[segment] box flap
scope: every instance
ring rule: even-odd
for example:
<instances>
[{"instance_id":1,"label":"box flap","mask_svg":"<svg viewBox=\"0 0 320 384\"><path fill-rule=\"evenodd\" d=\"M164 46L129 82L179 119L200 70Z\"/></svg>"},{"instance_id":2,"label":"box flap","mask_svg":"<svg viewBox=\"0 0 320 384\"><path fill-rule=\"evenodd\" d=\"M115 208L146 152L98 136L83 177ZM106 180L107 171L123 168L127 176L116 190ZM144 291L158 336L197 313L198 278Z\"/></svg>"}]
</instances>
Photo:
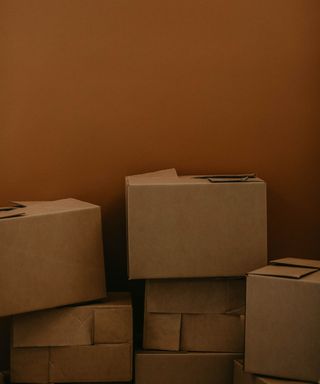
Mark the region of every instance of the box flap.
<instances>
[{"instance_id":1,"label":"box flap","mask_svg":"<svg viewBox=\"0 0 320 384\"><path fill-rule=\"evenodd\" d=\"M175 168L169 168L171 169L166 169L154 172L145 173L141 174L128 176L126 177L128 180L144 178L149 178L168 177L177 177L177 173Z\"/></svg>"},{"instance_id":2,"label":"box flap","mask_svg":"<svg viewBox=\"0 0 320 384\"><path fill-rule=\"evenodd\" d=\"M270 261L271 264L274 265L295 266L300 267L315 268L320 269L320 260L309 259L295 258L280 258L282 259L278 259Z\"/></svg>"},{"instance_id":3,"label":"box flap","mask_svg":"<svg viewBox=\"0 0 320 384\"><path fill-rule=\"evenodd\" d=\"M254 271L250 272L249 275L261 275L279 277L293 278L298 279L309 274L317 271L317 269L313 268L306 268L289 266L283 265L285 266L277 265L270 265L263 267Z\"/></svg>"},{"instance_id":4,"label":"box flap","mask_svg":"<svg viewBox=\"0 0 320 384\"><path fill-rule=\"evenodd\" d=\"M24 209L20 208L12 208L8 209L0 209L0 219L11 218L15 217L19 217L25 215L25 213Z\"/></svg>"}]
</instances>

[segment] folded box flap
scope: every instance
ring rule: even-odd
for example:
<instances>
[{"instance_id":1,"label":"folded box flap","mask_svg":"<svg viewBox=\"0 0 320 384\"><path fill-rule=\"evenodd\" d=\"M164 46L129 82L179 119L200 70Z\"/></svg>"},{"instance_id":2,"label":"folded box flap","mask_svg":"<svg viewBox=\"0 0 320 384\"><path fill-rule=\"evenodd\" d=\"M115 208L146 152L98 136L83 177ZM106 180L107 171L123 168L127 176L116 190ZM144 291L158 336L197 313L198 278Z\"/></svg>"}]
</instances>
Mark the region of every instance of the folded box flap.
<instances>
[{"instance_id":1,"label":"folded box flap","mask_svg":"<svg viewBox=\"0 0 320 384\"><path fill-rule=\"evenodd\" d=\"M311 273L318 271L318 269L314 268L307 268L291 266L283 265L270 265L263 267L254 271L250 272L249 275L261 275L279 277L293 278L298 279Z\"/></svg>"},{"instance_id":2,"label":"folded box flap","mask_svg":"<svg viewBox=\"0 0 320 384\"><path fill-rule=\"evenodd\" d=\"M273 265L294 266L299 267L315 268L320 269L320 260L309 259L295 258L282 258L280 259L272 260L270 263Z\"/></svg>"},{"instance_id":3,"label":"folded box flap","mask_svg":"<svg viewBox=\"0 0 320 384\"><path fill-rule=\"evenodd\" d=\"M171 169L166 169L158 171L146 173L135 175L127 176L127 178L131 180L134 179L149 178L168 177L177 177L177 173L175 168L169 168Z\"/></svg>"},{"instance_id":4,"label":"folded box flap","mask_svg":"<svg viewBox=\"0 0 320 384\"><path fill-rule=\"evenodd\" d=\"M18 209L13 208L15 209L0 210L0 219L10 218L17 217L25 215L25 210L24 212L23 208L16 208Z\"/></svg>"}]
</instances>

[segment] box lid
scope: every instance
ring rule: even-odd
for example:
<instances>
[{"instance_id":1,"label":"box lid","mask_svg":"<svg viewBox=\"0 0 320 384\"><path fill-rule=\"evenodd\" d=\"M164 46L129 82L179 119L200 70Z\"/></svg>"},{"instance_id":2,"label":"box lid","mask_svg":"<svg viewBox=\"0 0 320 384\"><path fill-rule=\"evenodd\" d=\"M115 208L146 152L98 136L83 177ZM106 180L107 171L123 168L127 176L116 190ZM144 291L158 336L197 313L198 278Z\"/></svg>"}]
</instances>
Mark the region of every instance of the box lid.
<instances>
[{"instance_id":1,"label":"box lid","mask_svg":"<svg viewBox=\"0 0 320 384\"><path fill-rule=\"evenodd\" d=\"M287 278L300 279L306 276L315 272L319 271L320 267L320 261L316 260L307 259L289 258L284 258L271 261L270 265L260 268L249 273L248 275L260 275L276 277L282 277Z\"/></svg>"}]
</instances>

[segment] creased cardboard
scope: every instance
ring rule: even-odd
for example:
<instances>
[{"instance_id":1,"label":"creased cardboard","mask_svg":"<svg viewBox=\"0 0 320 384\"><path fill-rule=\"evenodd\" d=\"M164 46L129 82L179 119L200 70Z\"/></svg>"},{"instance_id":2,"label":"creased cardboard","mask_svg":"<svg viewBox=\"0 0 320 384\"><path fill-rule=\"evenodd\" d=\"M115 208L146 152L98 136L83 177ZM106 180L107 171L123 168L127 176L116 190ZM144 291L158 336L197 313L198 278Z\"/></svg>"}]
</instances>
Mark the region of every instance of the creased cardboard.
<instances>
[{"instance_id":1,"label":"creased cardboard","mask_svg":"<svg viewBox=\"0 0 320 384\"><path fill-rule=\"evenodd\" d=\"M181 350L188 351L229 352L243 352L244 346L244 321L243 310L245 298L245 279L168 279L166 280L146 280L145 307L143 349L177 351Z\"/></svg>"},{"instance_id":2,"label":"creased cardboard","mask_svg":"<svg viewBox=\"0 0 320 384\"><path fill-rule=\"evenodd\" d=\"M160 177L127 177L126 181L128 252L129 279L138 279L201 277L232 276L243 276L249 271L267 264L266 186L260 178L249 178L243 182L236 182L225 179L223 183L213 182L210 178L199 178L192 176L169 176L165 174Z\"/></svg>"},{"instance_id":3,"label":"creased cardboard","mask_svg":"<svg viewBox=\"0 0 320 384\"><path fill-rule=\"evenodd\" d=\"M93 300L102 298L106 296L104 264L102 244L100 207L73 199L65 199L48 202L25 202L24 215L20 217L1 218L0 223L1 240L0 245L1 264L0 277L0 316L9 315Z\"/></svg>"},{"instance_id":4,"label":"creased cardboard","mask_svg":"<svg viewBox=\"0 0 320 384\"><path fill-rule=\"evenodd\" d=\"M245 348L246 352L245 361L245 370L252 373L296 380L316 382L320 379L320 366L319 362L320 350L320 270L315 270L318 261L284 261L279 260L271 265L268 274L265 268L249 273L247 280L247 300ZM310 269L307 273L301 271L301 269ZM297 272L292 271L296 268Z\"/></svg>"},{"instance_id":5,"label":"creased cardboard","mask_svg":"<svg viewBox=\"0 0 320 384\"><path fill-rule=\"evenodd\" d=\"M14 348L21 347L78 346L83 345L115 343L124 343L132 341L132 311L130 295L128 293L116 292L111 292L108 298L96 303L84 305L64 307L56 309L40 311L21 315L17 315L13 317L12 328L12 344Z\"/></svg>"},{"instance_id":6,"label":"creased cardboard","mask_svg":"<svg viewBox=\"0 0 320 384\"><path fill-rule=\"evenodd\" d=\"M188 384L231 384L233 379L233 360L241 358L242 354L233 354L223 353L225 354L212 353L158 352L144 352L136 352L135 367L135 380L136 384L175 384L179 383Z\"/></svg>"},{"instance_id":7,"label":"creased cardboard","mask_svg":"<svg viewBox=\"0 0 320 384\"><path fill-rule=\"evenodd\" d=\"M248 373L244 371L243 362L235 359L234 364L234 368L233 373L234 375L233 384L311 384L310 382L306 382L289 380L274 378L259 376Z\"/></svg>"},{"instance_id":8,"label":"creased cardboard","mask_svg":"<svg viewBox=\"0 0 320 384\"><path fill-rule=\"evenodd\" d=\"M130 295L126 293L111 293L108 299L97 303L79 306L63 307L58 309L41 311L27 314L14 316L12 328L11 369L12 382L33 383L63 382L126 381L131 380L132 339L132 308Z\"/></svg>"}]
</instances>

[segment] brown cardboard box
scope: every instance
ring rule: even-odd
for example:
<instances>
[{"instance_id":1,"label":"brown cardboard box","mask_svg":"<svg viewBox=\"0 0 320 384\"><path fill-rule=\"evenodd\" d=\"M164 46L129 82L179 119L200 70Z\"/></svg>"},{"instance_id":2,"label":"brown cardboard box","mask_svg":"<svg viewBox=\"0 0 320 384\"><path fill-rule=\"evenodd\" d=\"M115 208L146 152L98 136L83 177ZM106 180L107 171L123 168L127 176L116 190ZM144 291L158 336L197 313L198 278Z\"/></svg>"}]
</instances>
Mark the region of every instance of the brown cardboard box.
<instances>
[{"instance_id":1,"label":"brown cardboard box","mask_svg":"<svg viewBox=\"0 0 320 384\"><path fill-rule=\"evenodd\" d=\"M136 353L135 368L135 380L136 384L198 384L231 384L233 376L233 359L241 358L242 354L222 353L202 353L170 352L148 352L145 351Z\"/></svg>"},{"instance_id":2,"label":"brown cardboard box","mask_svg":"<svg viewBox=\"0 0 320 384\"><path fill-rule=\"evenodd\" d=\"M296 381L274 378L267 377L252 375L254 374L247 373L244 371L243 362L240 360L235 360L234 363L234 372L233 370L234 375L233 384L312 384L309 382Z\"/></svg>"},{"instance_id":3,"label":"brown cardboard box","mask_svg":"<svg viewBox=\"0 0 320 384\"><path fill-rule=\"evenodd\" d=\"M14 314L103 298L106 294L103 250L102 245L101 220L100 207L73 199L65 199L48 202L22 202L21 207L2 212L2 217L0 221L0 231L1 235L0 248L1 269L0 274L0 316ZM19 216L13 217L3 217L16 214Z\"/></svg>"},{"instance_id":4,"label":"brown cardboard box","mask_svg":"<svg viewBox=\"0 0 320 384\"><path fill-rule=\"evenodd\" d=\"M144 349L179 351L234 352L243 352L244 344L244 319L245 289L245 280L241 278L234 278L214 279L208 279L146 280L144 331L143 345Z\"/></svg>"},{"instance_id":5,"label":"brown cardboard box","mask_svg":"<svg viewBox=\"0 0 320 384\"><path fill-rule=\"evenodd\" d=\"M126 180L128 247L128 257L129 279L136 279L199 277L234 276L244 275L249 271L267 264L266 185L262 180L254 177L240 183L237 178L199 178L192 176L177 176L171 171L161 175L129 176Z\"/></svg>"},{"instance_id":6,"label":"brown cardboard box","mask_svg":"<svg viewBox=\"0 0 320 384\"><path fill-rule=\"evenodd\" d=\"M274 261L270 265L249 273L247 280L246 335L245 340L245 370L251 373L305 381L317 382L320 378L320 280L320 260L286 258Z\"/></svg>"},{"instance_id":7,"label":"brown cardboard box","mask_svg":"<svg viewBox=\"0 0 320 384\"><path fill-rule=\"evenodd\" d=\"M111 293L108 300L93 304L74 307L67 307L15 316L13 320L12 333L12 343L11 376L12 382L37 383L60 382L95 382L130 381L132 374L132 309L130 295L125 293Z\"/></svg>"}]
</instances>

